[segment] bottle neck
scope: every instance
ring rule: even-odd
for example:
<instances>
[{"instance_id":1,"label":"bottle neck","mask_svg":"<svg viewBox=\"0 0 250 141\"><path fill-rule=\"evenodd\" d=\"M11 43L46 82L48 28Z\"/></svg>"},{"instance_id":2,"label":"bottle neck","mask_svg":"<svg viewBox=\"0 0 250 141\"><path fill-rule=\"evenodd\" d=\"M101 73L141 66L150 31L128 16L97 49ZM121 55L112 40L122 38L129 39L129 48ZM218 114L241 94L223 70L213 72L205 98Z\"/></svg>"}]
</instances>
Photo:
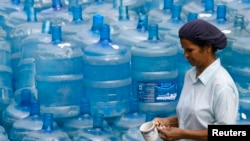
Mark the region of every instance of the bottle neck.
<instances>
[{"instance_id":1,"label":"bottle neck","mask_svg":"<svg viewBox=\"0 0 250 141\"><path fill-rule=\"evenodd\" d=\"M146 15L140 15L139 18L137 26L137 30L143 32L148 31L148 16Z\"/></svg>"},{"instance_id":2,"label":"bottle neck","mask_svg":"<svg viewBox=\"0 0 250 141\"><path fill-rule=\"evenodd\" d=\"M149 33L148 40L159 40L158 33L158 25L157 24L153 24L149 26L149 32L148 30Z\"/></svg>"},{"instance_id":3,"label":"bottle neck","mask_svg":"<svg viewBox=\"0 0 250 141\"><path fill-rule=\"evenodd\" d=\"M53 114L49 113L44 113L43 116L43 123L42 130L47 131L52 131L54 129L53 124Z\"/></svg>"},{"instance_id":4,"label":"bottle neck","mask_svg":"<svg viewBox=\"0 0 250 141\"><path fill-rule=\"evenodd\" d=\"M93 16L93 23L91 29L92 32L98 32L99 34L101 26L103 25L104 17L101 15L97 14Z\"/></svg>"},{"instance_id":5,"label":"bottle neck","mask_svg":"<svg viewBox=\"0 0 250 141\"><path fill-rule=\"evenodd\" d=\"M62 5L61 0L52 0L52 8L55 10L61 10L63 6Z\"/></svg>"}]
</instances>

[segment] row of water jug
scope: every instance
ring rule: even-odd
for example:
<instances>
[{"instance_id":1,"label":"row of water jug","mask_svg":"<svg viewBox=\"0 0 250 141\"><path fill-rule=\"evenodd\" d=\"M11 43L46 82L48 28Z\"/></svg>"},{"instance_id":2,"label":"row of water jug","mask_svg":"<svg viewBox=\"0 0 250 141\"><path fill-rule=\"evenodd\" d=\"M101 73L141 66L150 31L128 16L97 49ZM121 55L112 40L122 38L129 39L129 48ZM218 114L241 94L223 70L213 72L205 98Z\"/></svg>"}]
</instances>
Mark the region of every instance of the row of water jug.
<instances>
[{"instance_id":1,"label":"row of water jug","mask_svg":"<svg viewBox=\"0 0 250 141\"><path fill-rule=\"evenodd\" d=\"M183 52L178 39L178 29L186 22L199 18L207 20L220 28L228 36L228 48L218 53L224 66L229 70L235 80L240 93L240 118L249 120L250 113L249 106L249 66L247 62L249 58L248 40L249 32L247 9L248 2L202 0L190 1L175 1L171 0L157 1L131 1L127 0L121 1L116 0L112 1L108 0L84 1L71 0L67 1L55 0L40 1L28 0L23 1L17 0L5 0L0 7L1 31L1 52L3 59L1 72L1 111L6 110L9 105L21 102L21 95L23 90L30 90L32 94L41 104L41 113L52 113L57 121L74 117L80 114L80 101L84 98L90 100L90 113L101 113L113 124L115 119L119 118L130 111L130 98L136 98L138 102L138 109L142 114L152 110L158 116L169 116L175 114L175 109L181 90L185 71L190 67L183 56ZM240 59L243 55L245 59Z\"/></svg>"}]
</instances>

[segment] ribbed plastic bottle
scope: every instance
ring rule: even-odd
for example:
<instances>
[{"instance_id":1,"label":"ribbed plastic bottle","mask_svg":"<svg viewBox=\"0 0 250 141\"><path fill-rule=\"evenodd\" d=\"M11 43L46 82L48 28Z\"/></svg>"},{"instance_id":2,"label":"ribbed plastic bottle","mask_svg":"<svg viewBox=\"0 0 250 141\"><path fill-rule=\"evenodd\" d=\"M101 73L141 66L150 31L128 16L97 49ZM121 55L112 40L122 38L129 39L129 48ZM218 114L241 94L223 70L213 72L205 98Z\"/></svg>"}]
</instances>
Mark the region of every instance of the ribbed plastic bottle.
<instances>
[{"instance_id":1,"label":"ribbed plastic bottle","mask_svg":"<svg viewBox=\"0 0 250 141\"><path fill-rule=\"evenodd\" d=\"M133 97L130 101L129 108L129 112L114 120L112 124L112 129L115 133L117 136L121 138L127 131L130 128L138 126L144 123L146 116L145 116L146 114L140 112L139 109L138 103L138 99L133 99Z\"/></svg>"},{"instance_id":2,"label":"ribbed plastic bottle","mask_svg":"<svg viewBox=\"0 0 250 141\"><path fill-rule=\"evenodd\" d=\"M115 42L118 42L124 45L130 49L132 48L132 46L138 42L145 40L147 40L148 36L148 16L146 15L139 15L138 21L137 25L135 29L133 29L122 31L117 34L113 34L112 36L112 40Z\"/></svg>"},{"instance_id":3,"label":"ribbed plastic bottle","mask_svg":"<svg viewBox=\"0 0 250 141\"><path fill-rule=\"evenodd\" d=\"M78 32L80 31L78 30L85 30L90 29L91 25L90 20L86 18L87 19L83 18L82 13L82 7L79 5L71 7L72 11L72 16L73 18L71 22L63 26L62 25L63 36L64 38L68 38L68 36L73 36Z\"/></svg>"},{"instance_id":4,"label":"ribbed plastic bottle","mask_svg":"<svg viewBox=\"0 0 250 141\"><path fill-rule=\"evenodd\" d=\"M38 45L42 43L51 43L51 31L52 23L49 21L43 21L41 29L41 33L37 33L31 34L24 38L21 42L21 49L22 47L20 58L20 62L18 63L16 79L15 80L15 93L14 95L15 101L19 101L20 97L20 92L24 89L30 89L36 98L37 96L37 92L35 78L35 61L34 57L35 53L34 53L37 48Z\"/></svg>"},{"instance_id":5,"label":"ribbed plastic bottle","mask_svg":"<svg viewBox=\"0 0 250 141\"><path fill-rule=\"evenodd\" d=\"M85 99L82 99L80 105L80 114L72 118L71 118L64 120L64 122L61 128L62 130L68 134L71 139L73 139L73 137L77 136L78 129L79 130L85 128L91 128L93 125L93 116L90 111L90 104L89 100ZM111 128L108 124L106 120L104 120L103 123L104 127Z\"/></svg>"},{"instance_id":6,"label":"ribbed plastic bottle","mask_svg":"<svg viewBox=\"0 0 250 141\"><path fill-rule=\"evenodd\" d=\"M232 62L231 73L238 89L239 90L240 100L239 104L241 115L245 120L250 120L250 108L249 110L250 102L250 86L249 82L250 76L250 67L248 62L250 61L250 50L249 45L250 43L249 38L250 36L240 37L238 37L237 40L233 41L232 46L232 55L233 57Z\"/></svg>"},{"instance_id":7,"label":"ribbed plastic bottle","mask_svg":"<svg viewBox=\"0 0 250 141\"><path fill-rule=\"evenodd\" d=\"M247 21L246 23L245 18L243 15L239 15L237 14L234 19L233 24L231 27L222 30L227 37L227 47L221 51L218 52L218 56L220 57L222 65L230 72L231 72L232 65L232 61L234 57L232 50L232 43L238 39L238 38L242 37L246 37L250 35L250 32L246 30Z\"/></svg>"},{"instance_id":8,"label":"ribbed plastic bottle","mask_svg":"<svg viewBox=\"0 0 250 141\"><path fill-rule=\"evenodd\" d=\"M72 15L70 9L69 11L69 7L64 7L61 2L61 0L51 0L51 7L43 10L39 12L46 20L48 20L52 21L54 25L57 25L62 26L72 21Z\"/></svg>"},{"instance_id":9,"label":"ribbed plastic bottle","mask_svg":"<svg viewBox=\"0 0 250 141\"><path fill-rule=\"evenodd\" d=\"M10 141L6 132L3 126L1 124L0 129L0 140L3 141Z\"/></svg>"},{"instance_id":10,"label":"ribbed plastic bottle","mask_svg":"<svg viewBox=\"0 0 250 141\"><path fill-rule=\"evenodd\" d=\"M0 37L0 57L1 55L0 64L0 113L2 113L9 104L12 103L13 99L13 82L12 80L13 74L11 66L11 47L9 43L3 38Z\"/></svg>"},{"instance_id":11,"label":"ribbed plastic bottle","mask_svg":"<svg viewBox=\"0 0 250 141\"><path fill-rule=\"evenodd\" d=\"M142 125L137 125L137 126L129 128L127 132L124 135L123 133L122 140L123 141L143 141L145 140L142 135L140 130L140 126ZM145 116L144 122L148 122L153 120L156 116L157 115L153 112L149 111L146 112L146 118ZM162 141L159 137L157 141Z\"/></svg>"},{"instance_id":12,"label":"ribbed plastic bottle","mask_svg":"<svg viewBox=\"0 0 250 141\"><path fill-rule=\"evenodd\" d=\"M4 28L2 29L5 29L5 23L4 23L9 14L15 11L21 11L23 6L21 2L21 0L7 0L9 1L5 1L1 3L0 8L0 26Z\"/></svg>"},{"instance_id":13,"label":"ribbed plastic bottle","mask_svg":"<svg viewBox=\"0 0 250 141\"><path fill-rule=\"evenodd\" d=\"M85 94L86 98L90 100L91 110L91 114L98 112L104 114L105 118L111 118L115 117L120 116L128 111L129 97L131 93L131 68L130 70L131 55L129 49L122 45L118 43L114 43L110 37L110 26L106 24L103 24L100 30L100 40L97 42L84 48L83 53L84 67L83 71L84 77L84 82Z\"/></svg>"},{"instance_id":14,"label":"ribbed plastic bottle","mask_svg":"<svg viewBox=\"0 0 250 141\"><path fill-rule=\"evenodd\" d=\"M175 114L175 110L178 98L177 91L177 85L178 71L176 61L177 63L177 47L176 43L166 40L160 39L158 35L158 24L153 24L149 26L149 32L148 39L144 41L138 43L131 48L132 58L131 62L132 68L133 94L135 96L139 99L139 110L145 113L149 110L155 112L159 116L167 116Z\"/></svg>"},{"instance_id":15,"label":"ribbed plastic bottle","mask_svg":"<svg viewBox=\"0 0 250 141\"><path fill-rule=\"evenodd\" d=\"M145 6L145 0L135 0L137 1L131 0L121 0L123 1L119 0L106 0L112 2L117 1L119 5L127 5L129 9L129 10L133 11L137 13L137 15L143 14L147 14L147 10Z\"/></svg>"},{"instance_id":16,"label":"ribbed plastic bottle","mask_svg":"<svg viewBox=\"0 0 250 141\"><path fill-rule=\"evenodd\" d=\"M36 11L34 7L29 7L27 10L27 21L28 22L17 25L10 33L10 37L11 49L12 49L11 54L12 67L14 78L14 87L15 85L15 80L17 77L18 64L20 60L21 54L21 41L30 34L41 33L42 22L39 22L37 19L36 15ZM14 89L15 91L15 88Z\"/></svg>"},{"instance_id":17,"label":"ribbed plastic bottle","mask_svg":"<svg viewBox=\"0 0 250 141\"><path fill-rule=\"evenodd\" d=\"M204 2L204 6L202 7L204 7L202 11L198 12L198 17L199 19L208 20L212 20L216 19L217 15L216 17L217 14L215 10L215 5L214 0L205 0Z\"/></svg>"},{"instance_id":18,"label":"ribbed plastic bottle","mask_svg":"<svg viewBox=\"0 0 250 141\"><path fill-rule=\"evenodd\" d=\"M163 7L162 9L156 8L152 9L148 12L150 24L151 23L157 24L167 20L171 19L172 13L172 9L174 2L173 4L173 0L163 0Z\"/></svg>"},{"instance_id":19,"label":"ribbed plastic bottle","mask_svg":"<svg viewBox=\"0 0 250 141\"><path fill-rule=\"evenodd\" d=\"M204 9L205 1L208 1L206 0L195 0L191 1L186 4L182 6L182 12L186 18L188 14L188 13L192 12L195 13L199 13L203 11L204 11Z\"/></svg>"},{"instance_id":20,"label":"ribbed plastic bottle","mask_svg":"<svg viewBox=\"0 0 250 141\"><path fill-rule=\"evenodd\" d=\"M237 13L238 15L238 12L244 9L249 9L250 7L250 1L248 0L231 0L233 1L228 1L226 4L228 8L228 12L233 18Z\"/></svg>"},{"instance_id":21,"label":"ribbed plastic bottle","mask_svg":"<svg viewBox=\"0 0 250 141\"><path fill-rule=\"evenodd\" d=\"M12 141L22 141L23 137L32 132L33 131L37 131L42 129L43 123L43 118L41 114L40 113L40 104L39 100L33 99L32 99L30 103L30 114L28 117L15 121L12 127L10 132L9 137L11 140ZM60 128L58 127L57 127L57 123L55 121L54 123L54 127L57 128Z\"/></svg>"},{"instance_id":22,"label":"ribbed plastic bottle","mask_svg":"<svg viewBox=\"0 0 250 141\"><path fill-rule=\"evenodd\" d=\"M236 15L241 15L245 17L245 19L248 23L245 28L246 28L246 30L250 31L250 27L249 20L250 22L250 17L249 12L250 14L250 8L246 8L246 9L239 10Z\"/></svg>"},{"instance_id":23,"label":"ribbed plastic bottle","mask_svg":"<svg viewBox=\"0 0 250 141\"><path fill-rule=\"evenodd\" d=\"M7 37L6 31L1 27L0 28L0 38L6 39Z\"/></svg>"},{"instance_id":24,"label":"ribbed plastic bottle","mask_svg":"<svg viewBox=\"0 0 250 141\"><path fill-rule=\"evenodd\" d=\"M73 138L72 141L120 141L119 136L118 138L110 128L104 127L103 123L104 121L104 114L100 113L94 113L93 116L93 123L92 127L88 127L81 129L78 130L76 134Z\"/></svg>"},{"instance_id":25,"label":"ribbed plastic bottle","mask_svg":"<svg viewBox=\"0 0 250 141\"><path fill-rule=\"evenodd\" d=\"M223 31L224 29L228 29L233 26L233 22L231 17L228 16L227 10L227 6L225 5L219 4L221 5L217 5L216 12L215 16L217 17L214 19L207 19L207 21L211 23L221 30Z\"/></svg>"},{"instance_id":26,"label":"ribbed plastic bottle","mask_svg":"<svg viewBox=\"0 0 250 141\"><path fill-rule=\"evenodd\" d=\"M131 19L128 11L128 6L120 5L119 8L119 13L118 20L113 22L111 22L107 21L108 24L109 22L110 27L116 31L118 31L115 33L118 33L122 31L130 30L131 29L135 29L135 28L137 25L137 19Z\"/></svg>"},{"instance_id":27,"label":"ribbed plastic bottle","mask_svg":"<svg viewBox=\"0 0 250 141\"><path fill-rule=\"evenodd\" d=\"M89 29L85 30L79 30L79 32L77 32L75 36L71 36L69 40L72 40L77 42L81 42L82 46L82 50L83 49L87 46L92 44L98 42L100 38L100 30L99 30L102 25L104 22L104 17L102 15L98 14L94 14L92 18L92 25Z\"/></svg>"},{"instance_id":28,"label":"ribbed plastic bottle","mask_svg":"<svg viewBox=\"0 0 250 141\"><path fill-rule=\"evenodd\" d=\"M165 19L161 21L163 22L158 23L159 29L159 33L161 34L165 34L170 30L176 30L176 33L182 25L184 25L185 22L181 15L182 13L182 7L183 6L174 4L172 7L171 17L169 19Z\"/></svg>"},{"instance_id":29,"label":"ribbed plastic bottle","mask_svg":"<svg viewBox=\"0 0 250 141\"><path fill-rule=\"evenodd\" d=\"M25 136L24 136L22 141L71 141L71 140L67 134L60 129L56 127L55 128L54 122L54 118L52 113L44 113L43 116L43 120L42 129L35 131L31 132Z\"/></svg>"},{"instance_id":30,"label":"ribbed plastic bottle","mask_svg":"<svg viewBox=\"0 0 250 141\"><path fill-rule=\"evenodd\" d=\"M91 15L104 13L108 10L112 9L112 3L109 3L104 0L93 0L95 1L89 4L91 5L89 5L84 9L83 10L83 15Z\"/></svg>"},{"instance_id":31,"label":"ribbed plastic bottle","mask_svg":"<svg viewBox=\"0 0 250 141\"><path fill-rule=\"evenodd\" d=\"M12 103L9 105L7 107L3 112L2 115L2 124L5 128L6 131L9 135L10 130L12 127L14 122L21 119L28 117L30 113L30 100L32 95L30 90L24 89L21 93L21 98L19 103Z\"/></svg>"},{"instance_id":32,"label":"ribbed plastic bottle","mask_svg":"<svg viewBox=\"0 0 250 141\"><path fill-rule=\"evenodd\" d=\"M10 31L18 25L24 23L28 22L27 21L27 14L26 9L27 11L29 7L34 7L34 0L25 0L23 5L23 9L21 11L17 11L11 12L8 16L5 21L5 26L6 24L5 30L7 31L8 35ZM43 21L43 16L39 13L36 14L38 21Z\"/></svg>"},{"instance_id":33,"label":"ribbed plastic bottle","mask_svg":"<svg viewBox=\"0 0 250 141\"><path fill-rule=\"evenodd\" d=\"M100 11L99 14L103 15L105 18L105 23L110 24L113 22L115 22L119 21L119 6L124 5L123 2L125 0L113 0L112 7L111 9L108 9L104 11ZM128 7L128 12L130 20L135 21L138 19L138 14L134 11L130 9L129 10L129 5Z\"/></svg>"},{"instance_id":34,"label":"ribbed plastic bottle","mask_svg":"<svg viewBox=\"0 0 250 141\"><path fill-rule=\"evenodd\" d=\"M39 44L34 52L35 64L36 68L35 72L36 72L35 76L36 86L38 94L38 98L41 104L41 113L53 113L55 119L60 118L65 118L75 116L79 113L79 102L83 95L83 64L81 47L80 47L72 42L65 41L62 36L61 26L52 26L52 42Z\"/></svg>"},{"instance_id":35,"label":"ribbed plastic bottle","mask_svg":"<svg viewBox=\"0 0 250 141\"><path fill-rule=\"evenodd\" d=\"M178 77L177 86L177 94L180 95L183 86L185 74L186 72L191 66L188 62L186 58L184 56L184 51L180 43L180 38L179 40L178 32L175 31L177 30L171 30L171 31L167 33L164 37L165 40L175 42L178 49L177 58ZM197 19L198 15L199 14L190 12L188 17L188 21L191 21Z\"/></svg>"}]
</instances>

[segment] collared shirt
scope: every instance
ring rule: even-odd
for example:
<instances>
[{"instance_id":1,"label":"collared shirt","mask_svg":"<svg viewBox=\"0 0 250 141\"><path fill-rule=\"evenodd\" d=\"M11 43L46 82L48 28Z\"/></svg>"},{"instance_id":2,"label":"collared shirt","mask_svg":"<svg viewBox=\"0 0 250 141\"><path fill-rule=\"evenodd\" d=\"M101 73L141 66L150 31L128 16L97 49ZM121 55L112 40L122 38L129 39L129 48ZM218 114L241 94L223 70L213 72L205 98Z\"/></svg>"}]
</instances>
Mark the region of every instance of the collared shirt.
<instances>
[{"instance_id":1,"label":"collared shirt","mask_svg":"<svg viewBox=\"0 0 250 141\"><path fill-rule=\"evenodd\" d=\"M177 106L177 113L179 125L180 128L194 130L200 130L207 129L209 124L235 124L237 116L239 100L239 94L236 86L232 78L226 70L221 66L220 59L217 59L202 72L198 78L196 78L196 68L194 67L187 71L185 77L183 89Z\"/></svg>"}]
</instances>

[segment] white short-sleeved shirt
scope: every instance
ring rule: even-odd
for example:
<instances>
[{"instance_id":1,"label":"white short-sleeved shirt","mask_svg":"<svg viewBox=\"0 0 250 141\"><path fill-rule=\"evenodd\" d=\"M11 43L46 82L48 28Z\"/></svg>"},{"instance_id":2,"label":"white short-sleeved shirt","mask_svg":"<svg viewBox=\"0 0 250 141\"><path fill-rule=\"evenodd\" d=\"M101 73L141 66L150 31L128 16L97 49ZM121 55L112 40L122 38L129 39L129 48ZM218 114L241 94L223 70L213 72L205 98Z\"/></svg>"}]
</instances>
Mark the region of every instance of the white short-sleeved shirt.
<instances>
[{"instance_id":1,"label":"white short-sleeved shirt","mask_svg":"<svg viewBox=\"0 0 250 141\"><path fill-rule=\"evenodd\" d=\"M220 59L218 59L211 64L211 65L206 68L198 78L196 78L196 68L194 67L187 71L185 77L184 84L179 101L177 107L177 112L179 127L184 129L199 130L207 129L209 124L235 124L237 116L239 100L239 96L237 88L233 80L227 71L221 66Z\"/></svg>"}]
</instances>

